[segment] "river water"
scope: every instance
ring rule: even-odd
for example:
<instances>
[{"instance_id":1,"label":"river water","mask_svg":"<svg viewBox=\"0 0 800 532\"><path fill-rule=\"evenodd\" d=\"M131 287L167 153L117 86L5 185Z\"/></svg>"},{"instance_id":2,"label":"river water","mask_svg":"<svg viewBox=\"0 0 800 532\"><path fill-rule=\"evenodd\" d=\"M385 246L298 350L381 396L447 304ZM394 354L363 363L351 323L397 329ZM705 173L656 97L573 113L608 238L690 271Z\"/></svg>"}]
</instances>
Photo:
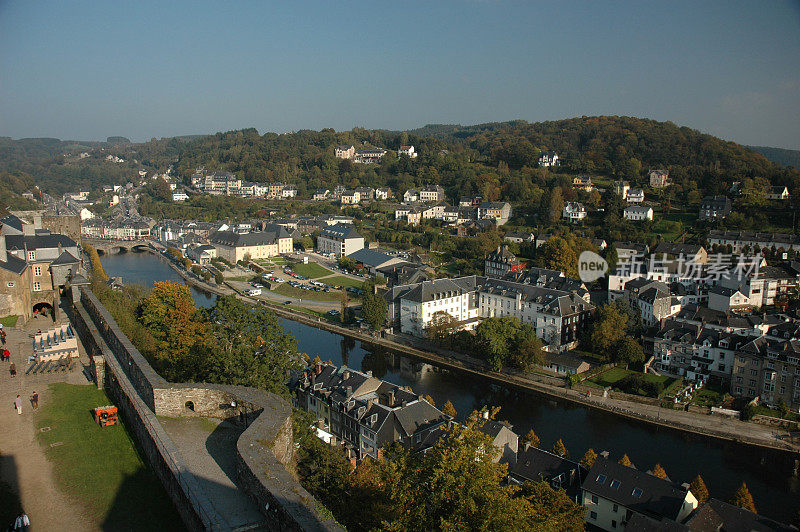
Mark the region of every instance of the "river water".
<instances>
[{"instance_id":1,"label":"river water","mask_svg":"<svg viewBox=\"0 0 800 532\"><path fill-rule=\"evenodd\" d=\"M297 339L299 349L313 358L317 355L323 360L362 370L371 370L375 376L400 385L410 385L416 393L431 395L440 408L449 399L462 418L483 405L501 406L498 418L510 421L518 434L523 435L532 428L540 438L542 447L549 449L557 439L562 438L572 458L579 459L589 447L599 452L606 449L615 460L627 453L636 467L646 470L659 462L675 482L689 482L700 473L713 497L725 500L730 497L742 481L746 481L760 514L789 523L800 507L800 481L791 474L796 455L716 440L641 423L535 394L510 390L461 373L452 372L367 345L355 340L288 320L281 320L282 325ZM110 276L123 276L123 282L149 284L160 280L183 281L162 259L148 253L128 253L102 257L104 268ZM197 305L211 306L216 296L191 288Z\"/></svg>"}]
</instances>

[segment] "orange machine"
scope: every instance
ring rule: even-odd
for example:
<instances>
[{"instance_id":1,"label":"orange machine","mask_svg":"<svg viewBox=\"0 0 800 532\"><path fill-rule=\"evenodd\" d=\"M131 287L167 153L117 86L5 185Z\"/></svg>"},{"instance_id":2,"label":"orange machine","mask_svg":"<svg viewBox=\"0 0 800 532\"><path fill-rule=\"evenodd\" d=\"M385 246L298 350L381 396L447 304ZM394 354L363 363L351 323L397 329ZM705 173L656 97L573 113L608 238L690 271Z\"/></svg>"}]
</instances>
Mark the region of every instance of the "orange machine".
<instances>
[{"instance_id":1,"label":"orange machine","mask_svg":"<svg viewBox=\"0 0 800 532\"><path fill-rule=\"evenodd\" d=\"M93 410L95 421L102 427L116 424L118 420L118 408L111 405L105 406L97 407Z\"/></svg>"}]
</instances>

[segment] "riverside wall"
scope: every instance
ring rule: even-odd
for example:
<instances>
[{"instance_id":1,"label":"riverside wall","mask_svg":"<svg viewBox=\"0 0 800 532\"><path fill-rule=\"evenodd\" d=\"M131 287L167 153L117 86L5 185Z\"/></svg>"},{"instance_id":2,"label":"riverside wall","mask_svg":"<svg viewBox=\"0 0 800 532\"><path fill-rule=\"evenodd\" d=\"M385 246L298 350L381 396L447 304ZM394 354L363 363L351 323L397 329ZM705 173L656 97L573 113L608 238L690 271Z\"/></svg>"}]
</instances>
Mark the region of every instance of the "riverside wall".
<instances>
[{"instance_id":1,"label":"riverside wall","mask_svg":"<svg viewBox=\"0 0 800 532\"><path fill-rule=\"evenodd\" d=\"M270 530L291 531L339 531L342 527L319 513L315 499L305 490L285 467L292 462L294 449L290 405L278 396L256 388L199 383L171 384L158 375L120 329L109 313L87 287L73 287L71 291L73 323L90 357L103 357L106 387L173 502L187 527L192 530L230 530L224 516L220 515L187 467L181 452L162 427L157 416L181 417L186 416L200 416L224 419L235 418L247 426L236 443L237 485L253 499L264 516Z\"/></svg>"}]
</instances>

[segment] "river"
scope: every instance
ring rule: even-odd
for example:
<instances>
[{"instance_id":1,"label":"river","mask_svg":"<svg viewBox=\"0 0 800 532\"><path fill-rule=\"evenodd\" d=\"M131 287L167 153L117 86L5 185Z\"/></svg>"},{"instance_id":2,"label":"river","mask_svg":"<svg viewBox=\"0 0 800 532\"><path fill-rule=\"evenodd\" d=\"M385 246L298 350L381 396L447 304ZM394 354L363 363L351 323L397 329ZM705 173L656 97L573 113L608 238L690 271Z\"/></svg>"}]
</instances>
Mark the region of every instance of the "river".
<instances>
[{"instance_id":1,"label":"river","mask_svg":"<svg viewBox=\"0 0 800 532\"><path fill-rule=\"evenodd\" d=\"M571 456L578 460L590 446L597 452L607 449L616 460L626 452L636 467L646 470L659 462L674 482L689 482L699 473L703 478L712 496L724 500L730 497L742 481L746 481L760 514L789 523L800 507L800 481L792 475L793 454L722 441L654 426L538 395L510 390L464 374L447 371L434 366L365 345L358 341L289 320L281 320L282 325L297 338L299 350L307 353L312 359L317 355L324 360L362 370L372 370L375 376L400 385L410 385L416 393L430 395L440 407L449 399L462 418L473 410L487 404L501 407L498 418L510 421L518 434L523 435L533 428L541 440L541 447L549 449L557 439L562 438ZM127 253L102 257L105 270L110 276L123 276L123 282L151 285L155 281L164 280L183 281L162 259L148 253ZM211 306L216 296L191 288L197 305Z\"/></svg>"}]
</instances>

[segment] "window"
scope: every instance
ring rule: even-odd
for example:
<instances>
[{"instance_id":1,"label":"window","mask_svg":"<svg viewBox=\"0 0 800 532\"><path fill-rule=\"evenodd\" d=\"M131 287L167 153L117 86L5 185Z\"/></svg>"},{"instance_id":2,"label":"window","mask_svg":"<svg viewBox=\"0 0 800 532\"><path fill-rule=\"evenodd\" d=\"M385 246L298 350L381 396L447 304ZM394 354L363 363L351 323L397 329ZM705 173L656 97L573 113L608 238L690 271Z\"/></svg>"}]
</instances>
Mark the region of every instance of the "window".
<instances>
[{"instance_id":1,"label":"window","mask_svg":"<svg viewBox=\"0 0 800 532\"><path fill-rule=\"evenodd\" d=\"M756 369L751 369L751 375L753 376L757 376L758 373Z\"/></svg>"},{"instance_id":2,"label":"window","mask_svg":"<svg viewBox=\"0 0 800 532\"><path fill-rule=\"evenodd\" d=\"M617 504L614 504L613 507L612 511L615 513L617 513L619 508Z\"/></svg>"},{"instance_id":3,"label":"window","mask_svg":"<svg viewBox=\"0 0 800 532\"><path fill-rule=\"evenodd\" d=\"M596 520L597 518L597 512L593 511L590 512L590 517L592 520Z\"/></svg>"},{"instance_id":4,"label":"window","mask_svg":"<svg viewBox=\"0 0 800 532\"><path fill-rule=\"evenodd\" d=\"M592 503L597 504L598 504L598 497L596 495L592 495L591 498Z\"/></svg>"},{"instance_id":5,"label":"window","mask_svg":"<svg viewBox=\"0 0 800 532\"><path fill-rule=\"evenodd\" d=\"M40 283L38 282L34 282L33 285L33 291L40 291L41 289Z\"/></svg>"},{"instance_id":6,"label":"window","mask_svg":"<svg viewBox=\"0 0 800 532\"><path fill-rule=\"evenodd\" d=\"M39 266L34 266L34 275L37 276L41 276L41 267Z\"/></svg>"},{"instance_id":7,"label":"window","mask_svg":"<svg viewBox=\"0 0 800 532\"><path fill-rule=\"evenodd\" d=\"M615 479L611 481L610 486L610 487L614 489L618 489L620 485L620 482L617 480Z\"/></svg>"},{"instance_id":8,"label":"window","mask_svg":"<svg viewBox=\"0 0 800 532\"><path fill-rule=\"evenodd\" d=\"M15 282L13 281L8 281L7 283L7 287L10 288L14 287L15 286Z\"/></svg>"},{"instance_id":9,"label":"window","mask_svg":"<svg viewBox=\"0 0 800 532\"><path fill-rule=\"evenodd\" d=\"M632 492L632 496L635 498L640 498L643 492L642 491L640 488L634 488Z\"/></svg>"},{"instance_id":10,"label":"window","mask_svg":"<svg viewBox=\"0 0 800 532\"><path fill-rule=\"evenodd\" d=\"M737 394L741 394L742 390L742 388L738 386L737 386L735 390Z\"/></svg>"},{"instance_id":11,"label":"window","mask_svg":"<svg viewBox=\"0 0 800 532\"><path fill-rule=\"evenodd\" d=\"M36 259L36 252L34 251L28 251L28 260L32 261Z\"/></svg>"},{"instance_id":12,"label":"window","mask_svg":"<svg viewBox=\"0 0 800 532\"><path fill-rule=\"evenodd\" d=\"M617 528L617 522L616 520L612 520L611 524L612 528Z\"/></svg>"}]
</instances>

